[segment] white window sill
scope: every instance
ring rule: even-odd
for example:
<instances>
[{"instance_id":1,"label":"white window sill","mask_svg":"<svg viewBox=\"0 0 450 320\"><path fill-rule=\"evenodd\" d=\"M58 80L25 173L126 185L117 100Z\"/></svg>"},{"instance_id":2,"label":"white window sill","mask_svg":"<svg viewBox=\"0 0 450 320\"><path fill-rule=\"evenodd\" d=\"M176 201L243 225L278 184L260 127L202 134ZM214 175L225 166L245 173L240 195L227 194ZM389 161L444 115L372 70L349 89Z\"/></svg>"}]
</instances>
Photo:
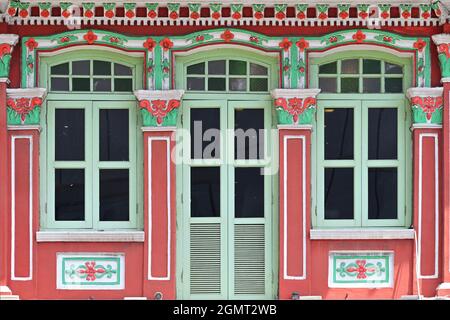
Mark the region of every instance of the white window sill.
<instances>
[{"instance_id":1,"label":"white window sill","mask_svg":"<svg viewBox=\"0 0 450 320\"><path fill-rule=\"evenodd\" d=\"M376 239L376 240L383 239L414 239L414 229L310 229L310 240L351 240L356 239L365 240Z\"/></svg>"},{"instance_id":2,"label":"white window sill","mask_svg":"<svg viewBox=\"0 0 450 320\"><path fill-rule=\"evenodd\" d=\"M38 231L36 234L36 241L39 242L144 242L145 235L144 231L81 231L77 230L69 231L47 231Z\"/></svg>"}]
</instances>

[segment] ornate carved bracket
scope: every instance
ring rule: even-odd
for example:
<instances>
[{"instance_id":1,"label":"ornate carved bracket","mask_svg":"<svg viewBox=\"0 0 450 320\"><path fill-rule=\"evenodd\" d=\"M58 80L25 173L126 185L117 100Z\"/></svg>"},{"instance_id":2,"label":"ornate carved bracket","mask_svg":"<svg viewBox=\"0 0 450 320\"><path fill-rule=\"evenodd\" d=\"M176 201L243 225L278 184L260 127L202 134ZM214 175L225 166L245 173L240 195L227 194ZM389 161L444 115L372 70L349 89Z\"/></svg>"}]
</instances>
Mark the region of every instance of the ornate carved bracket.
<instances>
[{"instance_id":1,"label":"ornate carved bracket","mask_svg":"<svg viewBox=\"0 0 450 320\"><path fill-rule=\"evenodd\" d=\"M168 126L175 126L177 120L178 110L181 104L181 98L184 93L184 90L139 90L134 93L138 100L143 118L143 124L145 127Z\"/></svg>"},{"instance_id":2,"label":"ornate carved bracket","mask_svg":"<svg viewBox=\"0 0 450 320\"><path fill-rule=\"evenodd\" d=\"M0 34L0 79L8 79L9 75L11 56L13 49L13 47L17 44L18 40L18 35L12 34Z\"/></svg>"},{"instance_id":3,"label":"ornate carved bracket","mask_svg":"<svg viewBox=\"0 0 450 320\"><path fill-rule=\"evenodd\" d=\"M40 122L40 112L41 106L46 94L46 89L42 88L28 88L26 89L7 89L7 119L8 125L38 125Z\"/></svg>"},{"instance_id":4,"label":"ornate carved bracket","mask_svg":"<svg viewBox=\"0 0 450 320\"><path fill-rule=\"evenodd\" d=\"M443 87L431 88L415 87L417 88L411 88L407 90L407 95L410 100L411 104L413 119L413 124L428 125L442 125L443 95Z\"/></svg>"},{"instance_id":5,"label":"ornate carved bracket","mask_svg":"<svg viewBox=\"0 0 450 320\"><path fill-rule=\"evenodd\" d=\"M270 93L274 99L274 105L276 109L278 121L278 124L285 125L307 125L311 124L316 108L316 96L322 90L318 89L275 89Z\"/></svg>"},{"instance_id":6,"label":"ornate carved bracket","mask_svg":"<svg viewBox=\"0 0 450 320\"><path fill-rule=\"evenodd\" d=\"M438 53L438 57L440 62L442 82L450 82L450 34L438 34L432 36L432 38L437 47Z\"/></svg>"}]
</instances>

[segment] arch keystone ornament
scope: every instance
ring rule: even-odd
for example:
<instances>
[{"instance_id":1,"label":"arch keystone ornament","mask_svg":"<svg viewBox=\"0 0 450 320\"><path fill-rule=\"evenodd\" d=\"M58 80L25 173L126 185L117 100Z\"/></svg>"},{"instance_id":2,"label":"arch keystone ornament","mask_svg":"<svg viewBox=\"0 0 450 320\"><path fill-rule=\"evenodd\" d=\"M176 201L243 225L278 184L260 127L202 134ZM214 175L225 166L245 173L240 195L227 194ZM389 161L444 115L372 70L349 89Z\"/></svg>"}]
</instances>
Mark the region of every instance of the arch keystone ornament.
<instances>
[{"instance_id":1,"label":"arch keystone ornament","mask_svg":"<svg viewBox=\"0 0 450 320\"><path fill-rule=\"evenodd\" d=\"M184 90L166 90L162 91L158 90L138 90L133 94L137 97L143 118L143 123L144 127L158 127L162 126L165 127L169 126L172 127L176 125L178 110L181 104L181 98L184 93Z\"/></svg>"},{"instance_id":2,"label":"arch keystone ornament","mask_svg":"<svg viewBox=\"0 0 450 320\"><path fill-rule=\"evenodd\" d=\"M275 89L270 93L274 99L274 105L276 110L278 122L279 125L311 125L316 108L316 96L320 93L321 89Z\"/></svg>"},{"instance_id":3,"label":"arch keystone ornament","mask_svg":"<svg viewBox=\"0 0 450 320\"><path fill-rule=\"evenodd\" d=\"M430 88L416 87L407 90L407 96L410 100L411 104L413 120L413 126L425 126L432 127L437 125L442 126L443 101L443 87Z\"/></svg>"},{"instance_id":4,"label":"arch keystone ornament","mask_svg":"<svg viewBox=\"0 0 450 320\"><path fill-rule=\"evenodd\" d=\"M0 34L0 81L7 81L9 76L10 66L11 57L14 46L18 43L18 35L12 34Z\"/></svg>"},{"instance_id":5,"label":"arch keystone ornament","mask_svg":"<svg viewBox=\"0 0 450 320\"><path fill-rule=\"evenodd\" d=\"M29 88L27 89L7 89L7 121L8 125L39 125L40 119L40 110L47 91L45 88Z\"/></svg>"}]
</instances>

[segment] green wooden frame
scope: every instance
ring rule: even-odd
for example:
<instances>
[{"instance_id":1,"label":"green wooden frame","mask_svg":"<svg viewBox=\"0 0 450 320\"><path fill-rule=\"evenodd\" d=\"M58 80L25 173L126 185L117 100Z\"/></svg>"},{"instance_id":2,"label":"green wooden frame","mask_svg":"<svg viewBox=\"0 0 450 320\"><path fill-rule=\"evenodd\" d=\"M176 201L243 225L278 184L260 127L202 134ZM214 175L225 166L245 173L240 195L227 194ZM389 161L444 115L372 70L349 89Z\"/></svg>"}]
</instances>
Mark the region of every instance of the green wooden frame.
<instances>
[{"instance_id":1,"label":"green wooden frame","mask_svg":"<svg viewBox=\"0 0 450 320\"><path fill-rule=\"evenodd\" d=\"M44 152L40 152L41 222L41 229L91 229L95 230L110 229L143 229L143 193L137 190L143 190L143 154L138 145L142 145L143 141L141 128L142 120L138 113L136 100L132 92L106 93L82 92L84 93L50 92L46 99L46 104L41 113L42 130L40 140L41 148ZM54 139L53 130L48 130L55 127L54 118L55 108L79 108L85 110L85 161L62 161L54 162ZM54 168L85 168L85 221L55 221L54 212ZM99 169L129 168L130 187L130 220L125 222L99 221ZM128 162L100 162L98 153L99 137L98 133L99 125L99 109L129 109L129 136L130 157ZM129 57L108 51L77 50L69 53L42 57L41 64L40 83L49 87L50 71L51 66L66 62L77 60L99 59L123 64L133 68L133 90L142 89L142 70L140 66L143 60L135 57Z\"/></svg>"},{"instance_id":2,"label":"green wooden frame","mask_svg":"<svg viewBox=\"0 0 450 320\"><path fill-rule=\"evenodd\" d=\"M312 151L312 202L313 206L312 223L314 228L333 228L346 227L350 228L371 227L409 227L412 220L411 208L412 194L412 137L409 128L411 121L411 112L404 94L386 93L362 93L358 94L324 93L317 96L318 102L316 122L314 123ZM324 220L324 167L354 167L354 211L355 217L351 220ZM368 195L366 191L368 187L368 178L367 174L370 167L398 167L398 188L397 219L387 220L369 220L367 207ZM368 145L368 108L398 108L397 124L398 132L398 160L368 160L367 148L363 148ZM354 160L324 160L324 131L324 108L354 108ZM318 57L313 58L310 68L314 72L310 78L311 86L318 86L318 66L333 61L354 58L364 58L381 60L401 65L403 66L403 85L404 91L411 86L411 60L407 58L399 58L385 53L352 51L330 56Z\"/></svg>"}]
</instances>

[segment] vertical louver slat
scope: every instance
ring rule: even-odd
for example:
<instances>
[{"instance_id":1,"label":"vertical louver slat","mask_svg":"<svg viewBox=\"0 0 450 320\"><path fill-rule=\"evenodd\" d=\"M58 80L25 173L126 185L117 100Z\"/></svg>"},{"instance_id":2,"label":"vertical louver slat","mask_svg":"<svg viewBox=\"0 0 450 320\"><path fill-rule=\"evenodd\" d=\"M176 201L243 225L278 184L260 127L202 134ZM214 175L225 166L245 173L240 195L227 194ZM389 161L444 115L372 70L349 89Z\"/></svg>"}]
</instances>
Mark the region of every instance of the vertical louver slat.
<instances>
[{"instance_id":1,"label":"vertical louver slat","mask_svg":"<svg viewBox=\"0 0 450 320\"><path fill-rule=\"evenodd\" d=\"M239 224L235 225L234 244L235 248L234 265L235 270L234 287L234 295L245 294L265 294L265 225L255 225Z\"/></svg>"},{"instance_id":2,"label":"vertical louver slat","mask_svg":"<svg viewBox=\"0 0 450 320\"><path fill-rule=\"evenodd\" d=\"M190 290L191 294L221 294L221 235L220 224L211 224L191 224L190 229Z\"/></svg>"}]
</instances>

